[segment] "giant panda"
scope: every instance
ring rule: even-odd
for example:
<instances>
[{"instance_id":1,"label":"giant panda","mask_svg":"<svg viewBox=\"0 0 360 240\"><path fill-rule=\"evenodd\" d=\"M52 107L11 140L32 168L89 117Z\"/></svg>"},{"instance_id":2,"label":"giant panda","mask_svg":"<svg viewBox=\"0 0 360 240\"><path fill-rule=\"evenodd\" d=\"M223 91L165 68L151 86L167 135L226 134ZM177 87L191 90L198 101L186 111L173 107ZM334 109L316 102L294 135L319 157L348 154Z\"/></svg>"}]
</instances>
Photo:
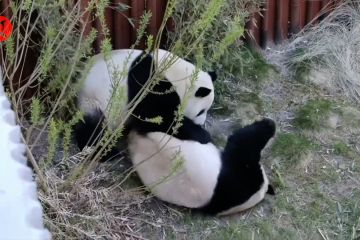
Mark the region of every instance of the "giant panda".
<instances>
[{"instance_id":1,"label":"giant panda","mask_svg":"<svg viewBox=\"0 0 360 240\"><path fill-rule=\"evenodd\" d=\"M222 152L212 143L209 134L200 126L185 118L183 127L179 131L189 131L191 137L185 140L169 135L165 131L143 132L133 129L129 135L129 151L132 162L136 171L143 183L155 196L164 201L181 206L195 209L208 214L226 215L245 210L254 206L264 198L266 193L274 194L274 191L260 162L261 152L269 140L275 134L275 123L269 119L264 119L247 126L236 131L228 138L225 148Z\"/></svg>"},{"instance_id":2,"label":"giant panda","mask_svg":"<svg viewBox=\"0 0 360 240\"><path fill-rule=\"evenodd\" d=\"M141 50L125 49L111 51L107 58L102 54L96 55L91 61L93 64L88 74L78 95L78 107L84 114L84 120L76 125L75 130L75 136L80 149L88 145L94 145L102 130L101 124L109 118L108 108L109 102L117 82L126 100L122 103L115 103L119 113L125 113L139 97L145 85L149 83L148 79L154 74L155 69L161 71L162 79L154 88L151 92L157 92L154 94L147 94L135 108L131 115L132 123L129 121L125 123L126 131L129 124L135 124L139 121L145 121L140 117L141 110L153 104L158 108L147 117L158 117L162 109L174 108L178 102L173 100L178 98L182 101L187 93L189 97L183 114L198 124L204 124L207 113L213 102L214 98L214 87L213 82L216 78L215 72L198 71L196 75L196 67L191 63L163 49L159 49L148 54ZM121 121L124 116L120 116L115 122L107 122L108 127L115 128ZM108 155L104 157L106 159L117 154L118 149L114 148ZM173 117L161 116L165 122ZM116 78L115 74L122 75ZM195 82L191 80L196 76ZM189 89L193 90L188 93Z\"/></svg>"},{"instance_id":3,"label":"giant panda","mask_svg":"<svg viewBox=\"0 0 360 240\"><path fill-rule=\"evenodd\" d=\"M177 93L167 91L171 84L164 82L159 85L142 100L134 111L135 116L129 124L128 147L130 158L137 173L145 186L158 198L167 202L199 210L205 213L225 215L248 209L262 200L266 193L274 193L260 162L261 152L269 140L275 134L275 123L267 118L235 131L229 138L223 151L219 150L212 142L210 134L192 119L186 116L178 120L182 124L176 125L176 120L181 99ZM153 59L149 56L143 56L140 61L135 61L135 65L129 72L129 76L136 75L140 69L148 69L151 65ZM160 124L141 120L161 115L164 119ZM157 92L167 92L167 94L157 94Z\"/></svg>"}]
</instances>

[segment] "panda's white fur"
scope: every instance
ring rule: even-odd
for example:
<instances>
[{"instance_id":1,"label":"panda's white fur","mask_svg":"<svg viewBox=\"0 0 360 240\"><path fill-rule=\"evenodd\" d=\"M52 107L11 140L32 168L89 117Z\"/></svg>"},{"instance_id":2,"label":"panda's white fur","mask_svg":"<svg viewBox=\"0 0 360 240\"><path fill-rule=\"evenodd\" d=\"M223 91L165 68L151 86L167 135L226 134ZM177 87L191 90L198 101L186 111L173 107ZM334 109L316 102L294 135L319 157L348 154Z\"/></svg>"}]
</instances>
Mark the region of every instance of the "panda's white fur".
<instances>
[{"instance_id":1,"label":"panda's white fur","mask_svg":"<svg viewBox=\"0 0 360 240\"><path fill-rule=\"evenodd\" d=\"M99 54L93 57L91 61L93 65L90 70L82 88L78 96L78 104L80 109L86 114L91 115L94 111L99 110L106 116L106 111L114 84L113 72L124 73L128 72L135 59L140 56L143 52L142 50L124 49L111 51L108 60L105 59L103 54ZM165 50L160 49L152 53L157 66L161 69L165 64L170 65L163 73L166 79L172 83L181 101L190 87L192 78L196 68L193 64L181 58L177 57L171 53ZM207 72L199 71L193 92L190 96L184 114L198 124L202 124L205 122L208 109L211 107L214 99L214 88L211 76ZM198 98L193 96L196 91L199 87L204 87L212 91L205 97ZM127 74L122 74L125 76L121 79L117 79L124 89L124 93L127 93L127 85L128 78ZM121 109L126 109L126 101L123 106L116 106ZM171 65L169 64L170 59L174 60ZM203 110L202 114L198 115Z\"/></svg>"},{"instance_id":2,"label":"panda's white fur","mask_svg":"<svg viewBox=\"0 0 360 240\"><path fill-rule=\"evenodd\" d=\"M162 132L149 132L145 134L138 134L135 130L129 134L129 151L131 159L138 174L144 185L159 199L181 206L198 209L202 209L206 212L214 213L218 215L228 215L251 208L264 199L265 195L268 191L269 181L261 164L259 164L261 150L274 133L275 127L272 121L266 119L261 122L256 122L236 132L228 140L228 145L222 153L212 142L201 143L196 140L181 140ZM235 191L240 189L245 191L247 197L239 197L239 202L230 203L237 193L229 193L233 190ZM220 180L226 183L227 193L220 189L215 193L216 186ZM253 176L261 181L251 187L246 181L252 181ZM230 175L231 182L220 178L221 173ZM213 199L215 194L223 194L220 201ZM236 174L247 174L247 170L250 174L244 179ZM246 169L248 164L256 167ZM236 184L244 186L236 188ZM236 146L240 143L245 146ZM226 168L231 168L230 172ZM225 185L220 185L221 189ZM202 129L198 131L206 131Z\"/></svg>"},{"instance_id":3,"label":"panda's white fur","mask_svg":"<svg viewBox=\"0 0 360 240\"><path fill-rule=\"evenodd\" d=\"M191 208L197 208L202 206L210 200L215 188L221 164L220 153L218 149L211 143L203 144L193 141L182 141L176 138L161 132L152 132L147 134L147 136L142 136L135 132L132 132L129 137L129 148L130 156L136 170L144 185L148 187L157 197L165 201ZM173 169L177 164L181 164L179 169Z\"/></svg>"}]
</instances>

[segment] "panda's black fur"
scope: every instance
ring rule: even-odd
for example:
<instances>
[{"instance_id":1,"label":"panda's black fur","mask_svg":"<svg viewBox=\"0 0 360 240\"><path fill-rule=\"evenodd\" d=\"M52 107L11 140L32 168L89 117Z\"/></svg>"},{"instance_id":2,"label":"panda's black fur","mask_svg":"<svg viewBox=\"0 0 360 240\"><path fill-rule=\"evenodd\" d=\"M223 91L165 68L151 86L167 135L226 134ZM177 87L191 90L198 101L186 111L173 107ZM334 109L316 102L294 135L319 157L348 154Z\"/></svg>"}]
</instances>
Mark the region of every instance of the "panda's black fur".
<instances>
[{"instance_id":1,"label":"panda's black fur","mask_svg":"<svg viewBox=\"0 0 360 240\"><path fill-rule=\"evenodd\" d=\"M255 190L259 190L264 181L261 168L260 167L261 151L265 146L270 138L274 136L275 132L275 123L269 119L264 119L236 131L228 138L227 143L221 155L222 167L218 178L218 182L215 189L214 194L210 202L200 210L212 214L216 214L248 200ZM270 184L266 192L271 195L275 195L274 190Z\"/></svg>"},{"instance_id":2,"label":"panda's black fur","mask_svg":"<svg viewBox=\"0 0 360 240\"><path fill-rule=\"evenodd\" d=\"M167 133L182 140L192 139L202 143L206 143L210 141L210 135L205 131L200 131L201 126L193 123L188 117L184 117L182 125L176 132L173 132L174 120L176 117L176 111L180 103L180 99L178 95L175 91L171 90L173 86L169 81L159 81L150 92L146 94L142 101L135 108L128 124L128 128L136 131L141 134L145 134L149 132L153 132L157 131ZM149 55L142 56L141 54L134 62L129 73L129 102L133 101L143 86L149 78L152 66L153 57ZM160 116L161 116L162 120L160 124L155 124L148 121L144 121L144 119L151 119ZM208 91L207 94L202 94L201 97L204 97L210 93ZM199 89L196 93L201 92L205 90Z\"/></svg>"}]
</instances>

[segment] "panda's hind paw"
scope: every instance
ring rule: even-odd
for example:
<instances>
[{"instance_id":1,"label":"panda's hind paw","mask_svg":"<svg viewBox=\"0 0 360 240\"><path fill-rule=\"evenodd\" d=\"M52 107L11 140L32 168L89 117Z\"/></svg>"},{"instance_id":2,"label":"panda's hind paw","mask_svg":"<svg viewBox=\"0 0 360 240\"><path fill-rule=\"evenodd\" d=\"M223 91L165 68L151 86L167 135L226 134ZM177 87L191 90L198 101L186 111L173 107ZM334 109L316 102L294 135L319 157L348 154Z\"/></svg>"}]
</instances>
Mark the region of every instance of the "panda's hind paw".
<instances>
[{"instance_id":1,"label":"panda's hind paw","mask_svg":"<svg viewBox=\"0 0 360 240\"><path fill-rule=\"evenodd\" d=\"M276 126L275 122L271 119L267 118L265 118L260 121L256 122L256 126L257 124L259 128L260 127L262 132L265 132L271 137L275 134Z\"/></svg>"}]
</instances>

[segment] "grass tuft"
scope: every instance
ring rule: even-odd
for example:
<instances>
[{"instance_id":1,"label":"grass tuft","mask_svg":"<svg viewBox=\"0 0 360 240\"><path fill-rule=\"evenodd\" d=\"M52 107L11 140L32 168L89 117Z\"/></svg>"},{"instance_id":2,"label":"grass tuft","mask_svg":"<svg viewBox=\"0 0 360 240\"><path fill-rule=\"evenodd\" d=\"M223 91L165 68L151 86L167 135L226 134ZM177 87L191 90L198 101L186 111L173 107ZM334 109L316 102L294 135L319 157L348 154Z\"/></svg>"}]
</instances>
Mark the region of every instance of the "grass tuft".
<instances>
[{"instance_id":1,"label":"grass tuft","mask_svg":"<svg viewBox=\"0 0 360 240\"><path fill-rule=\"evenodd\" d=\"M296 112L296 117L295 115L294 124L296 128L302 129L317 130L321 127L328 117L331 110L331 104L329 101L325 100L310 100L302 107Z\"/></svg>"},{"instance_id":2,"label":"grass tuft","mask_svg":"<svg viewBox=\"0 0 360 240\"><path fill-rule=\"evenodd\" d=\"M359 36L360 32L360 1L345 0L340 2L334 11L330 12L327 17L318 24L314 25L309 25L288 43L275 50L269 49L267 58L280 69L281 72L285 75L297 78L302 78L309 73L309 66L316 72L320 73L323 79L318 83L334 93L340 92L344 95L351 101L358 103L360 102L360 82L359 78L360 70L359 64L360 54L359 48L360 40ZM320 81L319 76L316 76L315 82Z\"/></svg>"},{"instance_id":3,"label":"grass tuft","mask_svg":"<svg viewBox=\"0 0 360 240\"><path fill-rule=\"evenodd\" d=\"M338 142L335 142L333 146L334 150L334 153L339 155L346 156L344 157L349 156L350 151L351 151L349 146L345 143L341 141L336 141Z\"/></svg>"},{"instance_id":4,"label":"grass tuft","mask_svg":"<svg viewBox=\"0 0 360 240\"><path fill-rule=\"evenodd\" d=\"M291 133L279 133L275 140L272 147L272 151L275 156L281 157L284 161L284 166L289 166L289 167L297 165L300 161L299 159L310 151L313 147L312 142L306 138L300 135Z\"/></svg>"}]
</instances>

